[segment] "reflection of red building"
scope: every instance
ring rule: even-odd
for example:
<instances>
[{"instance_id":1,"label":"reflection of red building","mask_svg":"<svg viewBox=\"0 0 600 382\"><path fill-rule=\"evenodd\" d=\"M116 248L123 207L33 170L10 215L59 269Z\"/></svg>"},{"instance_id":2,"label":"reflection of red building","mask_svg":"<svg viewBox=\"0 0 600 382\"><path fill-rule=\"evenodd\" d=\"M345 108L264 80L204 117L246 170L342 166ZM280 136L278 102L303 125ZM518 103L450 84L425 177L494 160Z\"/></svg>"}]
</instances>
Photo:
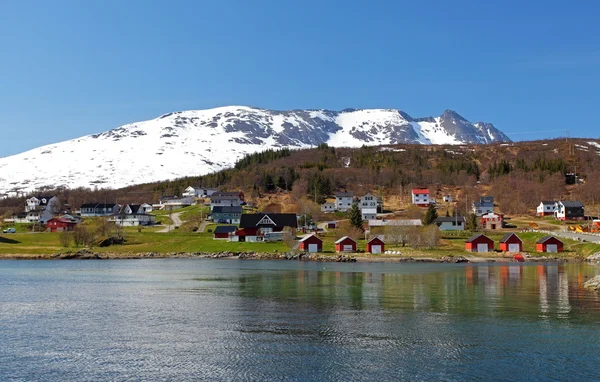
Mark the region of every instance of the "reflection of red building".
<instances>
[{"instance_id":1,"label":"reflection of red building","mask_svg":"<svg viewBox=\"0 0 600 382\"><path fill-rule=\"evenodd\" d=\"M536 248L537 252L546 252L550 253L563 252L564 250L564 245L562 241L553 236L546 236L536 242Z\"/></svg>"},{"instance_id":2,"label":"reflection of red building","mask_svg":"<svg viewBox=\"0 0 600 382\"><path fill-rule=\"evenodd\" d=\"M523 247L523 242L516 234L511 232L504 235L500 241L500 250L504 252L512 252L514 253L523 251L522 245Z\"/></svg>"},{"instance_id":3,"label":"reflection of red building","mask_svg":"<svg viewBox=\"0 0 600 382\"><path fill-rule=\"evenodd\" d=\"M78 224L74 222L69 220L58 218L51 218L53 219L48 220L46 224L46 227L47 231L53 232L57 232L72 231L75 227Z\"/></svg>"}]
</instances>

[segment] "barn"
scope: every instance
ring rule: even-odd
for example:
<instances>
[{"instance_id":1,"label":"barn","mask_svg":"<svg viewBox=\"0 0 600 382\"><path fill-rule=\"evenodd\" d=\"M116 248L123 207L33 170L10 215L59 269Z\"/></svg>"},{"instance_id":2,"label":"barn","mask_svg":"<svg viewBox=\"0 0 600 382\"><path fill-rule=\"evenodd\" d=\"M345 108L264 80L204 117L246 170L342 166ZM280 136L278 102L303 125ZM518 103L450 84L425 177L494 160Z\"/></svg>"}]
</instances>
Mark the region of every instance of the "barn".
<instances>
[{"instance_id":1,"label":"barn","mask_svg":"<svg viewBox=\"0 0 600 382\"><path fill-rule=\"evenodd\" d=\"M465 243L465 247L466 251L471 252L490 252L494 250L494 241L488 237L482 234L477 234L468 239Z\"/></svg>"},{"instance_id":2,"label":"barn","mask_svg":"<svg viewBox=\"0 0 600 382\"><path fill-rule=\"evenodd\" d=\"M366 252L374 254L379 254L384 253L385 249L385 245L382 239L376 236L367 242L366 247Z\"/></svg>"},{"instance_id":3,"label":"barn","mask_svg":"<svg viewBox=\"0 0 600 382\"><path fill-rule=\"evenodd\" d=\"M301 251L313 253L318 252L322 252L323 248L323 240L318 237L314 234L306 236L299 241L299 250Z\"/></svg>"},{"instance_id":4,"label":"barn","mask_svg":"<svg viewBox=\"0 0 600 382\"><path fill-rule=\"evenodd\" d=\"M53 218L47 221L46 226L47 231L52 232L57 232L72 231L78 223L72 221L60 218Z\"/></svg>"},{"instance_id":5,"label":"barn","mask_svg":"<svg viewBox=\"0 0 600 382\"><path fill-rule=\"evenodd\" d=\"M500 250L504 252L513 252L511 253L521 252L523 249L523 242L515 233L511 232L505 234L500 241Z\"/></svg>"},{"instance_id":6,"label":"barn","mask_svg":"<svg viewBox=\"0 0 600 382\"><path fill-rule=\"evenodd\" d=\"M229 234L235 232L237 228L234 226L218 226L214 229L213 233L214 235L213 239L229 239Z\"/></svg>"},{"instance_id":7,"label":"barn","mask_svg":"<svg viewBox=\"0 0 600 382\"><path fill-rule=\"evenodd\" d=\"M335 244L336 252L356 252L357 248L357 242L353 239L348 236L344 236L336 241Z\"/></svg>"},{"instance_id":8,"label":"barn","mask_svg":"<svg viewBox=\"0 0 600 382\"><path fill-rule=\"evenodd\" d=\"M550 253L563 252L564 250L564 245L562 241L553 236L545 236L536 242L536 252L546 252Z\"/></svg>"}]
</instances>

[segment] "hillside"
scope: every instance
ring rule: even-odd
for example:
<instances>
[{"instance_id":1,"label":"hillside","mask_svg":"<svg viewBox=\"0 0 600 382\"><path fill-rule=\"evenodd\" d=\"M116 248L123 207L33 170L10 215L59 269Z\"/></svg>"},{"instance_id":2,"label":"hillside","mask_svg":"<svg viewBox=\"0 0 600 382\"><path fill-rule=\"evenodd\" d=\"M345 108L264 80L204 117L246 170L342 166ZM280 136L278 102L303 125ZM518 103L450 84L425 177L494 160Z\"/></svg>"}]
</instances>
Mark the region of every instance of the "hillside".
<instances>
[{"instance_id":1,"label":"hillside","mask_svg":"<svg viewBox=\"0 0 600 382\"><path fill-rule=\"evenodd\" d=\"M170 113L148 121L132 123L105 132L45 146L16 155L0 159L0 195L13 190L31 191L43 187L87 187L118 188L141 183L182 177L203 175L231 167L245 155L269 149L289 148L293 149L308 148L324 143L337 147L357 147L404 143L441 144L486 143L511 141L508 137L489 123L471 123L455 112L448 110L438 117L414 118L401 110L379 109L333 111L329 110L302 110L278 111L238 106L232 106L206 110L198 110Z\"/></svg>"}]
</instances>

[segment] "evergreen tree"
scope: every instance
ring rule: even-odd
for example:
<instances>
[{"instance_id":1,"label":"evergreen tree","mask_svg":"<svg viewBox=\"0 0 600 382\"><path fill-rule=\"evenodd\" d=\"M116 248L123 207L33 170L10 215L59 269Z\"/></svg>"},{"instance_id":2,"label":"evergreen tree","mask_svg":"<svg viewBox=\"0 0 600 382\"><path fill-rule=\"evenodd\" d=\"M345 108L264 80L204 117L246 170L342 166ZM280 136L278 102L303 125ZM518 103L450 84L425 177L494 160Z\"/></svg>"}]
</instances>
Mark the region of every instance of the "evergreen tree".
<instances>
[{"instance_id":1,"label":"evergreen tree","mask_svg":"<svg viewBox=\"0 0 600 382\"><path fill-rule=\"evenodd\" d=\"M434 205L430 204L423 219L423 225L429 225L433 224L438 217L438 215Z\"/></svg>"},{"instance_id":2,"label":"evergreen tree","mask_svg":"<svg viewBox=\"0 0 600 382\"><path fill-rule=\"evenodd\" d=\"M478 220L476 215L472 213L469 217L467 221L467 229L471 231L476 232L478 229Z\"/></svg>"},{"instance_id":3,"label":"evergreen tree","mask_svg":"<svg viewBox=\"0 0 600 382\"><path fill-rule=\"evenodd\" d=\"M362 214L357 204L354 204L350 210L349 214L350 216L349 218L351 226L359 229L364 232L363 225Z\"/></svg>"}]
</instances>

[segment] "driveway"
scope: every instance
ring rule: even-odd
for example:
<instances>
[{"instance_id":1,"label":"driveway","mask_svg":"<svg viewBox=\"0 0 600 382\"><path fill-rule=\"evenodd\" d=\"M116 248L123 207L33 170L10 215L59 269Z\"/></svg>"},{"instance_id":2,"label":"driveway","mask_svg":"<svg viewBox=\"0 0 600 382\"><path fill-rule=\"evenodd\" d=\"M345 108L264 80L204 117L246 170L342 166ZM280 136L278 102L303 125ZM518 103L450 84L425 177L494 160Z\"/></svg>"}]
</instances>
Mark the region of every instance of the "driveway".
<instances>
[{"instance_id":1,"label":"driveway","mask_svg":"<svg viewBox=\"0 0 600 382\"><path fill-rule=\"evenodd\" d=\"M178 227L183 224L182 220L180 218L181 212L177 212L179 213L172 213L170 217L173 222L173 224L169 226L168 224L165 228L164 228L156 232L162 233L166 233L171 232L169 231L176 228L174 227Z\"/></svg>"}]
</instances>

